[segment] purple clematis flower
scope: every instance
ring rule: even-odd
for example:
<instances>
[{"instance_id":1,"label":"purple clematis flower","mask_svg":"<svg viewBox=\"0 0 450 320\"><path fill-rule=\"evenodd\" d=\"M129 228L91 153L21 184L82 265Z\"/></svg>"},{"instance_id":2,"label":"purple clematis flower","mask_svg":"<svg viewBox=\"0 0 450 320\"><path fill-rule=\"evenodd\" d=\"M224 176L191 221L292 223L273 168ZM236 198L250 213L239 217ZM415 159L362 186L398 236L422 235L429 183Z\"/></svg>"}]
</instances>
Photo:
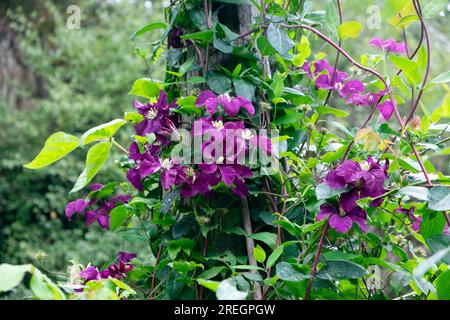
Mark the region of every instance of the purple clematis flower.
<instances>
[{"instance_id":1,"label":"purple clematis flower","mask_svg":"<svg viewBox=\"0 0 450 320\"><path fill-rule=\"evenodd\" d=\"M249 178L253 176L251 169L243 165L235 164L231 165L221 164L199 164L199 168L204 172L211 175L216 178L217 183L215 185L223 181L227 187L228 186L234 185L232 192L242 197L246 197L248 194L248 190L244 182L244 178ZM214 181L213 179L210 180Z\"/></svg>"},{"instance_id":2,"label":"purple clematis flower","mask_svg":"<svg viewBox=\"0 0 450 320\"><path fill-rule=\"evenodd\" d=\"M121 279L126 278L126 273L127 273L135 268L134 265L124 263L124 262L121 261L117 264L111 264L107 269L100 272L100 276L105 279L111 277L117 279Z\"/></svg>"},{"instance_id":3,"label":"purple clematis flower","mask_svg":"<svg viewBox=\"0 0 450 320\"><path fill-rule=\"evenodd\" d=\"M393 52L402 54L406 54L406 46L404 42L397 42L392 38L386 39L386 40L376 37L372 39L371 39L369 43L371 46L379 48L384 50L387 52Z\"/></svg>"},{"instance_id":4,"label":"purple clematis flower","mask_svg":"<svg viewBox=\"0 0 450 320\"><path fill-rule=\"evenodd\" d=\"M100 274L100 273L97 267L91 266L86 267L88 268L83 269L80 273L80 277L86 281L97 280L101 279Z\"/></svg>"},{"instance_id":5,"label":"purple clematis flower","mask_svg":"<svg viewBox=\"0 0 450 320\"><path fill-rule=\"evenodd\" d=\"M351 228L353 223L356 223L364 234L366 231L366 224L367 214L364 210L359 207L355 207L348 211L341 207L341 205L338 209L335 205L329 204L323 204L320 206L320 210L316 218L318 222L319 221L329 218L329 223L331 227L340 233L345 233Z\"/></svg>"},{"instance_id":6,"label":"purple clematis flower","mask_svg":"<svg viewBox=\"0 0 450 320\"><path fill-rule=\"evenodd\" d=\"M361 164L350 160L345 161L335 169L330 171L326 177L326 182L331 188L338 189L347 187L350 190L341 194L340 199L341 206L347 213L356 207L356 201L362 198L369 197L378 197L385 193L384 183L388 178L388 172L389 163L387 160L384 167L382 167L369 156L367 163L367 169L362 169ZM383 198L371 202L370 206L378 206L382 204Z\"/></svg>"},{"instance_id":7,"label":"purple clematis flower","mask_svg":"<svg viewBox=\"0 0 450 320\"><path fill-rule=\"evenodd\" d=\"M118 195L106 200L105 198L99 199L78 199L67 204L65 209L65 213L69 221L75 213L80 215L85 210L85 220L86 226L91 226L96 220L100 226L104 229L109 229L109 215L110 211L116 207L118 203L127 203L132 197L128 195ZM92 191L97 191L104 187L100 184L94 184L90 186Z\"/></svg>"},{"instance_id":8,"label":"purple clematis flower","mask_svg":"<svg viewBox=\"0 0 450 320\"><path fill-rule=\"evenodd\" d=\"M160 151L160 147L158 146L146 144L143 147L144 151L145 152L141 153L137 142L133 142L130 146L128 155L129 159L135 161L135 166L127 171L126 176L128 181L139 191L143 191L142 179L145 178L141 176L139 168L142 161L147 160L151 161L154 159L154 155L158 155Z\"/></svg>"},{"instance_id":9,"label":"purple clematis flower","mask_svg":"<svg viewBox=\"0 0 450 320\"><path fill-rule=\"evenodd\" d=\"M128 263L137 256L136 253L130 253L121 251L121 252L118 253L118 258L116 259L120 262Z\"/></svg>"},{"instance_id":10,"label":"purple clematis flower","mask_svg":"<svg viewBox=\"0 0 450 320\"><path fill-rule=\"evenodd\" d=\"M180 192L181 196L188 198L188 197L192 197L198 194L206 194L211 191L209 187L215 186L219 182L218 178L210 174L204 173L206 172L196 171L191 167L185 167L185 173L186 179L181 188Z\"/></svg>"},{"instance_id":11,"label":"purple clematis flower","mask_svg":"<svg viewBox=\"0 0 450 320\"><path fill-rule=\"evenodd\" d=\"M197 108L198 107L205 106L207 111L212 115L216 112L219 105L221 105L226 113L230 116L235 116L239 111L241 107L245 109L250 115L255 115L255 110L250 100L240 96L236 97L232 97L227 94L217 95L211 91L207 90L201 93L198 97L195 104Z\"/></svg>"},{"instance_id":12,"label":"purple clematis flower","mask_svg":"<svg viewBox=\"0 0 450 320\"><path fill-rule=\"evenodd\" d=\"M165 158L151 157L153 158L143 160L141 163L139 168L141 177L146 177L157 172L159 173L160 177L161 184L164 190L168 190L173 186L182 183L185 179L185 174L184 169L181 165L176 164L174 160L169 158Z\"/></svg>"},{"instance_id":13,"label":"purple clematis flower","mask_svg":"<svg viewBox=\"0 0 450 320\"><path fill-rule=\"evenodd\" d=\"M89 204L89 202L84 199L78 199L71 202L70 202L66 205L65 210L66 217L70 220L72 216L76 213L79 214L83 212Z\"/></svg>"},{"instance_id":14,"label":"purple clematis flower","mask_svg":"<svg viewBox=\"0 0 450 320\"><path fill-rule=\"evenodd\" d=\"M372 107L376 105L381 114L387 122L393 114L395 105L388 99L381 103L378 102L385 96L387 92L386 90L382 90L377 93L368 93L364 94L356 93L351 93L348 98L346 102L348 104L353 104L359 106L368 106ZM395 104L395 99L394 102Z\"/></svg>"},{"instance_id":15,"label":"purple clematis flower","mask_svg":"<svg viewBox=\"0 0 450 320\"><path fill-rule=\"evenodd\" d=\"M364 91L365 89L364 85L360 80L354 79L356 80L350 80L345 83L339 93L341 97L345 97L350 96L354 94L358 94Z\"/></svg>"},{"instance_id":16,"label":"purple clematis flower","mask_svg":"<svg viewBox=\"0 0 450 320\"><path fill-rule=\"evenodd\" d=\"M127 203L132 197L128 195L119 195L107 200L101 200L98 209L94 210L87 210L85 214L86 222L86 226L90 226L97 221L100 226L104 229L109 229L110 213L119 203Z\"/></svg>"},{"instance_id":17,"label":"purple clematis flower","mask_svg":"<svg viewBox=\"0 0 450 320\"><path fill-rule=\"evenodd\" d=\"M117 279L121 279L125 278L127 273L135 268L134 265L129 263L132 259L136 257L136 254L132 253L119 252L118 257L118 264L114 263L109 266L104 270L100 271L97 267L93 266L89 266L80 272L80 278L84 279L84 285L89 281L104 279L111 277Z\"/></svg>"},{"instance_id":18,"label":"purple clematis flower","mask_svg":"<svg viewBox=\"0 0 450 320\"><path fill-rule=\"evenodd\" d=\"M331 72L327 73L321 74L316 78L315 83L314 82L316 88L319 88L327 90L335 90L340 91L342 90L344 86L343 82L348 78L348 74L344 72L338 70L334 71L332 70Z\"/></svg>"},{"instance_id":19,"label":"purple clematis flower","mask_svg":"<svg viewBox=\"0 0 450 320\"><path fill-rule=\"evenodd\" d=\"M141 136L145 136L150 133L154 133L158 137L160 138L159 133L165 125L166 121L170 114L170 109L176 108L176 101L173 101L169 106L167 95L161 89L159 97L156 103L152 104L148 103L144 105L137 100L134 102L134 106L141 115L144 116L144 120L137 124L135 126L136 133ZM165 142L167 138L162 138L163 142Z\"/></svg>"}]
</instances>

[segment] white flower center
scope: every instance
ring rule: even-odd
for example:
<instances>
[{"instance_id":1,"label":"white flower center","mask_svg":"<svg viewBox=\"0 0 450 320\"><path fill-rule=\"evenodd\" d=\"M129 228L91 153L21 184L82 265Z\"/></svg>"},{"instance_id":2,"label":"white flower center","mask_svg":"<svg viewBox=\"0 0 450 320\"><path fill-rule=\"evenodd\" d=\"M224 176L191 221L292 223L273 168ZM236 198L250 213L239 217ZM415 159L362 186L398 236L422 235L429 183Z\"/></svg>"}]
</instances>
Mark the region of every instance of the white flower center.
<instances>
[{"instance_id":1,"label":"white flower center","mask_svg":"<svg viewBox=\"0 0 450 320\"><path fill-rule=\"evenodd\" d=\"M187 167L185 170L186 177L191 178L192 178L193 183L196 179L196 175L195 170L191 167Z\"/></svg>"},{"instance_id":2,"label":"white flower center","mask_svg":"<svg viewBox=\"0 0 450 320\"><path fill-rule=\"evenodd\" d=\"M216 161L217 164L222 164L224 160L224 158L225 157L221 156L217 158Z\"/></svg>"},{"instance_id":3,"label":"white flower center","mask_svg":"<svg viewBox=\"0 0 450 320\"><path fill-rule=\"evenodd\" d=\"M219 97L224 98L225 98L227 102L230 102L231 101L231 97L226 93L224 94L223 94Z\"/></svg>"},{"instance_id":4,"label":"white flower center","mask_svg":"<svg viewBox=\"0 0 450 320\"><path fill-rule=\"evenodd\" d=\"M339 216L342 217L346 216L346 212L341 208L339 208Z\"/></svg>"},{"instance_id":5,"label":"white flower center","mask_svg":"<svg viewBox=\"0 0 450 320\"><path fill-rule=\"evenodd\" d=\"M334 86L337 91L341 91L343 88L343 84L340 82L336 82Z\"/></svg>"},{"instance_id":6,"label":"white flower center","mask_svg":"<svg viewBox=\"0 0 450 320\"><path fill-rule=\"evenodd\" d=\"M212 121L212 124L214 128L218 129L222 129L224 125L223 126L223 122L219 120L220 121Z\"/></svg>"},{"instance_id":7,"label":"white flower center","mask_svg":"<svg viewBox=\"0 0 450 320\"><path fill-rule=\"evenodd\" d=\"M251 140L249 139L253 138L254 135L253 135L251 130L249 129L245 129L242 134L242 138L245 140Z\"/></svg>"},{"instance_id":8,"label":"white flower center","mask_svg":"<svg viewBox=\"0 0 450 320\"><path fill-rule=\"evenodd\" d=\"M167 158L163 160L160 159L160 164L162 168L168 170L172 168L173 164L172 160L171 160Z\"/></svg>"},{"instance_id":9,"label":"white flower center","mask_svg":"<svg viewBox=\"0 0 450 320\"><path fill-rule=\"evenodd\" d=\"M146 116L146 117L148 120L152 120L157 117L158 112L157 108L150 108L147 113Z\"/></svg>"},{"instance_id":10,"label":"white flower center","mask_svg":"<svg viewBox=\"0 0 450 320\"><path fill-rule=\"evenodd\" d=\"M360 161L360 165L363 170L368 170L370 168L370 164L366 161L362 161L361 163Z\"/></svg>"}]
</instances>

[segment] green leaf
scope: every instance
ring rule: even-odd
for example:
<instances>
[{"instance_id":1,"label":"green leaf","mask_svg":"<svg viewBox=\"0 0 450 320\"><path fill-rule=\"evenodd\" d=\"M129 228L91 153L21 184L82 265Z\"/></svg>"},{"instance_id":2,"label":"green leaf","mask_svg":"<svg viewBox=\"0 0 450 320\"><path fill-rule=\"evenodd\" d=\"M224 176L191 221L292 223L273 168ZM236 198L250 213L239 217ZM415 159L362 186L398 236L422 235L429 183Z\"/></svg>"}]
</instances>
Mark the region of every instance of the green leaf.
<instances>
[{"instance_id":1,"label":"green leaf","mask_svg":"<svg viewBox=\"0 0 450 320\"><path fill-rule=\"evenodd\" d=\"M330 32L334 38L338 38L338 34L337 31L340 25L338 13L335 1L330 1L327 6L326 9L325 15L325 19L324 21L325 25Z\"/></svg>"},{"instance_id":2,"label":"green leaf","mask_svg":"<svg viewBox=\"0 0 450 320\"><path fill-rule=\"evenodd\" d=\"M327 183L325 182L324 182L317 185L316 190L316 196L318 200L321 200L330 198L340 194L344 192L346 190L344 189L336 189L329 187Z\"/></svg>"},{"instance_id":3,"label":"green leaf","mask_svg":"<svg viewBox=\"0 0 450 320\"><path fill-rule=\"evenodd\" d=\"M117 131L122 126L128 122L123 119L116 119L106 123L105 123L90 129L83 134L80 139L80 144L85 145L98 140L110 139Z\"/></svg>"},{"instance_id":4,"label":"green leaf","mask_svg":"<svg viewBox=\"0 0 450 320\"><path fill-rule=\"evenodd\" d=\"M223 94L230 90L231 88L231 80L224 74L220 72L214 71L208 71L205 76L207 84L211 90L218 94Z\"/></svg>"},{"instance_id":5,"label":"green leaf","mask_svg":"<svg viewBox=\"0 0 450 320\"><path fill-rule=\"evenodd\" d=\"M362 26L359 22L355 21L347 21L340 25L338 29L339 38L342 40L345 40L350 38L354 39L358 37L362 30Z\"/></svg>"},{"instance_id":6,"label":"green leaf","mask_svg":"<svg viewBox=\"0 0 450 320\"><path fill-rule=\"evenodd\" d=\"M412 61L405 57L397 56L391 56L390 59L399 69L401 69L410 83L411 84L416 86L420 84L421 80L421 76L418 70L417 64L413 61Z\"/></svg>"},{"instance_id":7,"label":"green leaf","mask_svg":"<svg viewBox=\"0 0 450 320\"><path fill-rule=\"evenodd\" d=\"M430 197L428 207L429 209L437 211L445 211L450 210L450 187L448 186L438 186L431 188L432 189L428 192L430 193Z\"/></svg>"},{"instance_id":8,"label":"green leaf","mask_svg":"<svg viewBox=\"0 0 450 320\"><path fill-rule=\"evenodd\" d=\"M436 253L447 248L450 248L450 235L444 235L440 234L438 235L432 236L427 239L426 238L426 242L429 247L431 251L431 252ZM443 260L446 264L450 264L450 253L443 258Z\"/></svg>"},{"instance_id":9,"label":"green leaf","mask_svg":"<svg viewBox=\"0 0 450 320\"><path fill-rule=\"evenodd\" d=\"M447 93L444 98L442 103L439 107L434 110L430 117L431 122L436 122L440 120L442 118L450 118L450 92L447 92Z\"/></svg>"},{"instance_id":10,"label":"green leaf","mask_svg":"<svg viewBox=\"0 0 450 320\"><path fill-rule=\"evenodd\" d=\"M329 261L325 266L321 268L317 274L317 277L322 279L331 280L356 279L360 278L367 274L367 270L355 263L350 261L344 260L336 260L334 261Z\"/></svg>"},{"instance_id":11,"label":"green leaf","mask_svg":"<svg viewBox=\"0 0 450 320\"><path fill-rule=\"evenodd\" d=\"M295 44L289 37L287 33L283 30L278 28L273 24L271 23L268 28L267 31L267 38L272 47L281 55L282 55L286 54L289 50L293 48Z\"/></svg>"},{"instance_id":12,"label":"green leaf","mask_svg":"<svg viewBox=\"0 0 450 320\"><path fill-rule=\"evenodd\" d=\"M429 18L434 16L438 14L442 11L446 9L445 8L448 4L448 0L428 0L423 6L422 11L423 15L425 18Z\"/></svg>"},{"instance_id":13,"label":"green leaf","mask_svg":"<svg viewBox=\"0 0 450 320\"><path fill-rule=\"evenodd\" d=\"M161 210L160 208L161 213L166 214L170 211L171 208L173 203L178 199L179 199L179 190L175 189L174 189L164 196L164 197L161 202Z\"/></svg>"},{"instance_id":14,"label":"green leaf","mask_svg":"<svg viewBox=\"0 0 450 320\"><path fill-rule=\"evenodd\" d=\"M439 275L439 276L436 281L436 286L438 298L441 300L450 300L450 270L448 270Z\"/></svg>"},{"instance_id":15,"label":"green leaf","mask_svg":"<svg viewBox=\"0 0 450 320\"><path fill-rule=\"evenodd\" d=\"M439 75L433 79L432 79L430 83L434 83L436 84L441 83L445 83L450 82L450 71L447 71Z\"/></svg>"},{"instance_id":16,"label":"green leaf","mask_svg":"<svg viewBox=\"0 0 450 320\"><path fill-rule=\"evenodd\" d=\"M247 80L243 79L233 79L233 84L235 91L236 96L241 96L251 101L254 98L255 94L256 86L251 82Z\"/></svg>"},{"instance_id":17,"label":"green leaf","mask_svg":"<svg viewBox=\"0 0 450 320\"><path fill-rule=\"evenodd\" d=\"M311 278L310 274L305 272L305 271L295 267L291 264L286 262L281 262L276 265L276 275L282 280L296 282Z\"/></svg>"},{"instance_id":18,"label":"green leaf","mask_svg":"<svg viewBox=\"0 0 450 320\"><path fill-rule=\"evenodd\" d=\"M87 154L85 168L81 174L78 178L73 188L70 192L75 192L80 190L88 184L95 176L106 161L109 155L111 144L110 142L99 142L90 148Z\"/></svg>"},{"instance_id":19,"label":"green leaf","mask_svg":"<svg viewBox=\"0 0 450 320\"><path fill-rule=\"evenodd\" d=\"M408 186L399 190L398 193L400 195L406 195L414 198L420 201L425 201L425 202L429 200L429 192L428 188L415 186Z\"/></svg>"},{"instance_id":20,"label":"green leaf","mask_svg":"<svg viewBox=\"0 0 450 320\"><path fill-rule=\"evenodd\" d=\"M124 120L128 121L134 124L139 123L144 120L144 116L138 113L134 112L125 112L124 116Z\"/></svg>"},{"instance_id":21,"label":"green leaf","mask_svg":"<svg viewBox=\"0 0 450 320\"><path fill-rule=\"evenodd\" d=\"M325 106L320 106L316 109L321 115L326 114L332 114L338 117L345 117L349 116L349 113L343 110L338 109L336 108Z\"/></svg>"},{"instance_id":22,"label":"green leaf","mask_svg":"<svg viewBox=\"0 0 450 320\"><path fill-rule=\"evenodd\" d=\"M128 213L128 209L125 205L121 205L114 208L110 213L110 229L113 231L120 227L127 217Z\"/></svg>"},{"instance_id":23,"label":"green leaf","mask_svg":"<svg viewBox=\"0 0 450 320\"><path fill-rule=\"evenodd\" d=\"M67 134L63 132L58 132L51 135L46 141L43 148L37 156L29 163L23 166L26 168L31 169L39 169L47 166L59 160L68 154L79 146L80 142L79 138L72 135Z\"/></svg>"},{"instance_id":24,"label":"green leaf","mask_svg":"<svg viewBox=\"0 0 450 320\"><path fill-rule=\"evenodd\" d=\"M284 81L280 74L277 72L276 72L273 77L273 78L271 86L274 93L275 97L281 97L282 94L284 90Z\"/></svg>"},{"instance_id":25,"label":"green leaf","mask_svg":"<svg viewBox=\"0 0 450 320\"><path fill-rule=\"evenodd\" d=\"M203 279L197 279L198 284L214 292L216 292L220 282L216 281L212 281Z\"/></svg>"},{"instance_id":26,"label":"green leaf","mask_svg":"<svg viewBox=\"0 0 450 320\"><path fill-rule=\"evenodd\" d=\"M64 300L65 298L64 293L59 289L57 285L52 282L49 278L37 269L33 268L33 275L30 281L30 288L36 297L41 300Z\"/></svg>"},{"instance_id":27,"label":"green leaf","mask_svg":"<svg viewBox=\"0 0 450 320\"><path fill-rule=\"evenodd\" d=\"M150 99L151 98L156 97L160 94L161 85L147 78L143 78L136 80L133 84L131 89L129 93L135 95Z\"/></svg>"},{"instance_id":28,"label":"green leaf","mask_svg":"<svg viewBox=\"0 0 450 320\"><path fill-rule=\"evenodd\" d=\"M259 50L262 56L272 56L276 54L276 50L275 49L270 43L268 39L264 36L259 36L256 40L257 47Z\"/></svg>"},{"instance_id":29,"label":"green leaf","mask_svg":"<svg viewBox=\"0 0 450 320\"><path fill-rule=\"evenodd\" d=\"M428 239L429 237L438 235L442 234L446 224L446 221L444 217L440 212L426 211L423 215L423 219L420 225L420 231L424 239Z\"/></svg>"},{"instance_id":30,"label":"green leaf","mask_svg":"<svg viewBox=\"0 0 450 320\"><path fill-rule=\"evenodd\" d=\"M198 278L206 280L208 280L215 277L216 276L226 268L223 266L216 266L218 267L213 267L205 271L199 275L198 274Z\"/></svg>"},{"instance_id":31,"label":"green leaf","mask_svg":"<svg viewBox=\"0 0 450 320\"><path fill-rule=\"evenodd\" d=\"M398 15L398 14L405 6L409 4L411 0L386 0L383 5L382 14L382 20L386 20Z\"/></svg>"},{"instance_id":32,"label":"green leaf","mask_svg":"<svg viewBox=\"0 0 450 320\"><path fill-rule=\"evenodd\" d=\"M165 29L167 25L163 22L155 22L146 25L140 28L135 32L132 34L131 39L132 40L133 40L137 37L151 31L159 29Z\"/></svg>"},{"instance_id":33,"label":"green leaf","mask_svg":"<svg viewBox=\"0 0 450 320\"><path fill-rule=\"evenodd\" d=\"M189 34L179 36L182 39L188 40L186 39L195 40L209 42L213 39L214 31L212 30L204 30L206 31L201 31Z\"/></svg>"},{"instance_id":34,"label":"green leaf","mask_svg":"<svg viewBox=\"0 0 450 320\"><path fill-rule=\"evenodd\" d=\"M248 293L246 292L241 291L236 288L236 283L230 279L226 279L226 280L221 281L217 287L216 294L218 300L243 300L247 297Z\"/></svg>"},{"instance_id":35,"label":"green leaf","mask_svg":"<svg viewBox=\"0 0 450 320\"><path fill-rule=\"evenodd\" d=\"M273 247L275 244L277 235L275 233L263 232L259 232L261 233L256 233L249 236L250 238L261 241L265 243L270 247Z\"/></svg>"},{"instance_id":36,"label":"green leaf","mask_svg":"<svg viewBox=\"0 0 450 320\"><path fill-rule=\"evenodd\" d=\"M283 245L279 245L272 253L268 258L267 261L266 267L268 268L274 265L274 264L279 258L282 254L284 250L284 246Z\"/></svg>"},{"instance_id":37,"label":"green leaf","mask_svg":"<svg viewBox=\"0 0 450 320\"><path fill-rule=\"evenodd\" d=\"M20 284L26 272L32 272L33 267L31 264L21 265L0 264L0 293L12 290L14 288Z\"/></svg>"},{"instance_id":38,"label":"green leaf","mask_svg":"<svg viewBox=\"0 0 450 320\"><path fill-rule=\"evenodd\" d=\"M257 245L258 246L254 247L253 253L254 257L257 262L262 263L266 260L266 254L264 250L261 246Z\"/></svg>"}]
</instances>

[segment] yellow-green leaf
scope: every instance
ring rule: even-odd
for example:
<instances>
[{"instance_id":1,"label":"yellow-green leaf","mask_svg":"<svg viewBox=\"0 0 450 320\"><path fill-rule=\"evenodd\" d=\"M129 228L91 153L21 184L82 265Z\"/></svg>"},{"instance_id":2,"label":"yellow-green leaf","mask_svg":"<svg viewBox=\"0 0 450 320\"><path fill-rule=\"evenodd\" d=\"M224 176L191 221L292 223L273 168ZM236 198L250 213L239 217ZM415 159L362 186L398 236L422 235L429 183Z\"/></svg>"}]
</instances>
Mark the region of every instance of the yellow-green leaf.
<instances>
[{"instance_id":1,"label":"yellow-green leaf","mask_svg":"<svg viewBox=\"0 0 450 320\"><path fill-rule=\"evenodd\" d=\"M102 166L106 161L109 155L111 144L110 142L99 142L90 148L87 154L85 168L81 174L78 178L73 188L70 192L74 192L78 191L87 185L94 177L98 172Z\"/></svg>"},{"instance_id":2,"label":"yellow-green leaf","mask_svg":"<svg viewBox=\"0 0 450 320\"><path fill-rule=\"evenodd\" d=\"M157 97L159 94L161 87L161 85L147 78L143 78L136 80L133 84L131 90L128 94L132 94L151 99L149 98Z\"/></svg>"},{"instance_id":3,"label":"yellow-green leaf","mask_svg":"<svg viewBox=\"0 0 450 320\"><path fill-rule=\"evenodd\" d=\"M124 125L127 121L123 119L116 119L109 122L95 127L90 129L83 134L81 138L81 145L85 145L98 140L107 139L111 138L117 131L120 127Z\"/></svg>"},{"instance_id":4,"label":"yellow-green leaf","mask_svg":"<svg viewBox=\"0 0 450 320\"><path fill-rule=\"evenodd\" d=\"M338 31L339 36L341 40L345 40L346 39L351 38L353 39L358 37L362 30L362 26L359 22L355 21L347 21L339 26Z\"/></svg>"},{"instance_id":5,"label":"yellow-green leaf","mask_svg":"<svg viewBox=\"0 0 450 320\"><path fill-rule=\"evenodd\" d=\"M26 168L31 169L39 169L47 166L59 160L68 154L79 146L79 138L72 135L67 134L63 132L57 132L52 135L47 139L43 148L37 156L29 163L23 166Z\"/></svg>"}]
</instances>

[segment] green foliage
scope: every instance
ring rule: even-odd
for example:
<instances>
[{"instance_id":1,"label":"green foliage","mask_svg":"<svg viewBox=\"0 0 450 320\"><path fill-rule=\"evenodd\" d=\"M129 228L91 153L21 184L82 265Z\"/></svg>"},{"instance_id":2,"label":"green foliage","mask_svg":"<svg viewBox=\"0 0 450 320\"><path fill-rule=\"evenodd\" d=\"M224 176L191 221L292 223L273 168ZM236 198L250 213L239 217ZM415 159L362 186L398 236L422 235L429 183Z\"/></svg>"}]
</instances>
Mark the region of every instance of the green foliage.
<instances>
[{"instance_id":1,"label":"green foliage","mask_svg":"<svg viewBox=\"0 0 450 320\"><path fill-rule=\"evenodd\" d=\"M168 64L165 79L155 80L136 74L130 93L153 103L162 89L166 90L170 101L177 99L178 108L172 116L186 115L195 120L205 115L204 108L197 108L196 101L199 91L209 90L227 97L240 95L249 99L255 108L255 116L238 113L231 120L241 121L251 128L278 129L283 149L274 153L275 167L271 172L257 164L251 167L253 177L244 181L250 194L242 199L231 192L239 184L222 182L210 187L211 196L183 197L177 182L166 191L160 182L172 167L166 164L153 174L142 178L143 190L134 190L125 182L119 185L133 195L129 203L115 207L110 214L110 231L128 247L141 249L146 253L132 261L134 268L123 282L116 279L90 280L79 295L66 289L64 295L59 294L51 279L40 273L33 274L29 287L39 298L106 299L136 298L169 299L240 299L256 298L281 299L390 299L413 295L418 299L448 299L449 237L446 233L449 206L450 178L430 161L432 152L443 151L449 136L446 124L437 122L447 116L447 103L421 120L416 119L401 129L394 121L381 124L372 117L379 110L367 105L363 116L369 115L363 126L354 120L359 107L352 105L343 107L347 95L342 90L348 79L331 85L333 74L327 67L315 74L299 68L307 61L316 69L315 61L337 59L337 68L351 72L349 79L362 79L367 93L391 89L400 115L408 113L410 98L417 99L446 84L446 74L439 76L432 86L421 86L430 54L422 47L414 59L382 51L361 56L363 68L346 54L328 56L322 51L323 41L330 43L328 36L346 43L349 48L356 38L365 36L361 23L354 21L341 22L334 4L328 4L325 11L311 2L281 4L268 2L251 32L240 38L237 26L225 18L218 22L218 15L233 12L234 5L226 4L208 17L200 4L181 1L167 8L167 23L152 23L133 30L132 39L144 39L156 30L165 28L162 37L146 50L137 50L137 55L157 65L162 61ZM145 118L131 111L123 117L93 128L82 134L86 128L70 131L82 138L52 139L29 166L37 168L55 162L77 147L95 142L87 152L85 166L72 191L79 191L88 184L110 157L122 171L140 164L112 152L112 147L125 151L116 141L118 130L128 121L134 124ZM397 15L411 9L409 1L387 1L382 16L396 31L409 29L418 20L396 21ZM2 286L8 290L16 286L30 269L8 266L5 272L15 274ZM140 149L156 143L160 131L147 135L129 135ZM374 289L367 283L380 275L369 272L374 269L393 277ZM174 45L173 30L182 30L183 46ZM195 182L197 172L193 164L182 173ZM431 15L442 4L430 1L427 15ZM385 107L391 96L383 93L381 101ZM164 160L173 146L162 147ZM119 183L112 183L106 187L109 195ZM226 109L226 103L220 102L218 113ZM183 118L183 125L190 126L191 122ZM83 267L74 263L76 273ZM223 114L221 120L229 121L230 117ZM359 71L348 68L351 62ZM164 45L168 37L172 46Z\"/></svg>"}]
</instances>

